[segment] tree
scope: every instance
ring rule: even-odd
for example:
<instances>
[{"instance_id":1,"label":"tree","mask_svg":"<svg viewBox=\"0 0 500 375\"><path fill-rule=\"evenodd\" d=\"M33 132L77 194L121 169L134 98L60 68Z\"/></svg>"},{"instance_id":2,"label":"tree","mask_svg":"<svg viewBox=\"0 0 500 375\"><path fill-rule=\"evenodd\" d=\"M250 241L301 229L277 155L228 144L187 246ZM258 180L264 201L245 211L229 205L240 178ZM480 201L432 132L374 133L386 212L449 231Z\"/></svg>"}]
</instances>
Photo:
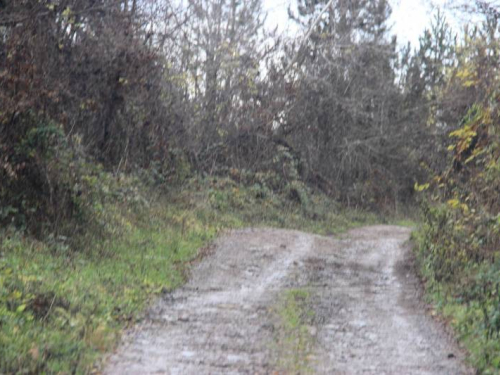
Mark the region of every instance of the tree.
<instances>
[{"instance_id":1,"label":"tree","mask_svg":"<svg viewBox=\"0 0 500 375\"><path fill-rule=\"evenodd\" d=\"M395 83L396 41L388 38L387 20L390 14L390 5L385 1L346 1L338 0L330 7L312 32L309 41L304 45L295 73L296 78L294 103L279 131L288 137L307 159L307 175L313 179L319 175L330 180L335 187L337 196L344 201L359 204L386 204L400 194L404 185L396 172L405 162L403 150L404 141L398 120L398 105L401 101L401 96ZM291 15L306 28L310 27L327 1L299 1L297 15Z\"/></svg>"},{"instance_id":2,"label":"tree","mask_svg":"<svg viewBox=\"0 0 500 375\"><path fill-rule=\"evenodd\" d=\"M178 126L179 109L183 104L182 91L169 79L170 73L167 59L158 53L158 38L149 28L151 13L146 2L115 0L96 0L34 1L3 1L0 15L0 150L2 154L0 169L0 204L13 206L19 216L34 217L33 226L39 226L44 216L48 224L75 214L74 203L81 184L79 172L67 169L83 156L98 160L107 168L116 172L149 167L153 161L168 159L173 129ZM35 214L27 212L36 206Z\"/></svg>"},{"instance_id":3,"label":"tree","mask_svg":"<svg viewBox=\"0 0 500 375\"><path fill-rule=\"evenodd\" d=\"M262 10L261 0L191 0L192 15L185 34L185 54L190 62L187 67L192 94L192 99L196 108L191 127L191 135L196 141L193 147L196 159L204 165L211 165L218 160L228 162L227 155L223 156L220 145L234 142L240 132L244 132L257 125L256 115L260 106L259 95L263 80L260 73L261 65L271 49L265 45L266 35L263 28L265 16ZM208 149L211 154L205 154Z\"/></svg>"}]
</instances>

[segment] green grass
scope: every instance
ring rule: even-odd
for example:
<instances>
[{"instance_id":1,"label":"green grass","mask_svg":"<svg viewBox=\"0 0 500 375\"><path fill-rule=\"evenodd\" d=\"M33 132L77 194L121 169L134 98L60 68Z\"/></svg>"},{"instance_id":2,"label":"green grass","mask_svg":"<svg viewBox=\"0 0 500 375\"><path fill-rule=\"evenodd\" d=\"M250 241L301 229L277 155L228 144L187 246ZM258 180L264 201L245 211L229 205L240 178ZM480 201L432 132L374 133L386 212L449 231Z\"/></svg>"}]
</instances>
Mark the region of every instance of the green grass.
<instances>
[{"instance_id":1,"label":"green grass","mask_svg":"<svg viewBox=\"0 0 500 375\"><path fill-rule=\"evenodd\" d=\"M123 329L137 322L146 307L156 296L180 286L186 279L190 265L199 255L199 251L224 229L248 226L266 226L292 228L323 234L336 234L354 226L375 222L377 217L360 212L343 211L325 197L312 195L307 206L289 201L286 197L270 194L264 198L249 188L244 188L224 180L212 182L199 181L162 197L155 196L149 200L149 204L138 210L125 203L107 203L100 212L107 215L107 237L103 238L90 231L79 242L78 250L71 248L64 239L55 239L49 236L41 242L10 229L0 232L0 373L88 373L95 369L103 355L115 346ZM286 332L299 334L290 341L298 344L298 360L292 365L302 367L304 339L302 294L291 291L286 297L282 316Z\"/></svg>"},{"instance_id":2,"label":"green grass","mask_svg":"<svg viewBox=\"0 0 500 375\"><path fill-rule=\"evenodd\" d=\"M466 361L481 374L498 374L500 366L500 342L498 337L488 337L487 328L484 318L484 310L482 304L475 301L471 301L465 302L462 298L458 296L457 286L444 282L437 282L425 269L421 269L422 273L426 279L426 299L433 307L438 315L444 319L453 329L459 341L466 350Z\"/></svg>"},{"instance_id":3,"label":"green grass","mask_svg":"<svg viewBox=\"0 0 500 375\"><path fill-rule=\"evenodd\" d=\"M382 221L381 217L366 211L342 208L339 204L321 194L310 194L306 203L300 203L291 200L285 195L268 193L263 196L255 188L242 186L229 179L211 179L202 181L195 181L188 189L174 194L178 200L187 202L199 212L203 214L210 213L217 222L234 227L249 226L261 227L266 226L278 228L296 229L322 235L336 235L354 227L378 223Z\"/></svg>"},{"instance_id":4,"label":"green grass","mask_svg":"<svg viewBox=\"0 0 500 375\"><path fill-rule=\"evenodd\" d=\"M411 219L402 218L402 219L391 220L390 223L391 224L398 226L406 227L412 229L417 228L418 224L417 222Z\"/></svg>"},{"instance_id":5,"label":"green grass","mask_svg":"<svg viewBox=\"0 0 500 375\"><path fill-rule=\"evenodd\" d=\"M285 373L312 373L310 360L315 339L310 330L312 326L315 314L311 307L311 299L310 292L305 289L289 289L280 298L274 310L277 322L275 329L275 343L277 355L277 368Z\"/></svg>"},{"instance_id":6,"label":"green grass","mask_svg":"<svg viewBox=\"0 0 500 375\"><path fill-rule=\"evenodd\" d=\"M427 237L429 228L422 227L413 234L413 240L417 245L415 249L420 272L425 282L427 300L441 317L450 324L460 342L466 350L466 358L470 365L481 374L498 374L500 370L500 296L498 292L500 288L500 261L484 261L480 263L469 261L466 265L456 269L449 279L437 278L433 267L436 262L436 257L432 255L431 249L438 252L446 245L430 242ZM454 238L447 231L447 238ZM440 239L445 236L440 233Z\"/></svg>"},{"instance_id":7,"label":"green grass","mask_svg":"<svg viewBox=\"0 0 500 375\"><path fill-rule=\"evenodd\" d=\"M87 372L103 352L109 349L116 341L120 329L136 321L152 296L179 286L184 280L188 261L196 258L198 249L215 235L216 227L206 227L190 215L162 207L148 212L151 216L141 218L134 223L126 221L120 236L81 253L75 252L27 239L15 233L4 234L0 258L0 373L22 372L37 373L41 372L58 373Z\"/></svg>"}]
</instances>

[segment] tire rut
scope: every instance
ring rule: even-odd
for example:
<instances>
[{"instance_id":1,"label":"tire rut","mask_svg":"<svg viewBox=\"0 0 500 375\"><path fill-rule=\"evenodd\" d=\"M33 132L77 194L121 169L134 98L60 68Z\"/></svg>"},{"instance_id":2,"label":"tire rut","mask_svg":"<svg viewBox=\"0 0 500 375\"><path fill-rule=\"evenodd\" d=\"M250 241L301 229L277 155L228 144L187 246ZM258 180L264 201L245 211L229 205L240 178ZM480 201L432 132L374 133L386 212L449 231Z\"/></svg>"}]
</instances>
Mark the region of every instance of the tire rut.
<instances>
[{"instance_id":1,"label":"tire rut","mask_svg":"<svg viewBox=\"0 0 500 375\"><path fill-rule=\"evenodd\" d=\"M292 288L306 288L310 291L315 324L314 353L309 357L311 372L321 374L466 374L473 373L463 363L463 355L442 328L428 316L419 301L419 287L414 274L400 265L407 263L408 251L403 246L409 237L410 230L398 227L378 226L353 230L343 239L327 238L294 231L267 229L250 229L235 231L216 241L216 251L193 268L191 280L183 287L159 300L149 312L143 323L127 334L121 347L110 357L104 370L104 374L269 374L287 372L277 366L275 335L272 309L282 293Z\"/></svg>"}]
</instances>

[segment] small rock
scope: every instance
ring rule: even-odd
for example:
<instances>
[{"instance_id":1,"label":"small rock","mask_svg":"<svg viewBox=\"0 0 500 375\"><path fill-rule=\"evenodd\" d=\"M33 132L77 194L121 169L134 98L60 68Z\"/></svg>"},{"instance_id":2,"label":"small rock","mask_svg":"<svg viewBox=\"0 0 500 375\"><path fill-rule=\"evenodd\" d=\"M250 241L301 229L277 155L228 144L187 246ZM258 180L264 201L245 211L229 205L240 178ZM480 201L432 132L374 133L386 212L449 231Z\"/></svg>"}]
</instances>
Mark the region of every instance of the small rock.
<instances>
[{"instance_id":1,"label":"small rock","mask_svg":"<svg viewBox=\"0 0 500 375\"><path fill-rule=\"evenodd\" d=\"M310 335L314 337L317 335L317 328L314 326L308 326L307 328Z\"/></svg>"}]
</instances>

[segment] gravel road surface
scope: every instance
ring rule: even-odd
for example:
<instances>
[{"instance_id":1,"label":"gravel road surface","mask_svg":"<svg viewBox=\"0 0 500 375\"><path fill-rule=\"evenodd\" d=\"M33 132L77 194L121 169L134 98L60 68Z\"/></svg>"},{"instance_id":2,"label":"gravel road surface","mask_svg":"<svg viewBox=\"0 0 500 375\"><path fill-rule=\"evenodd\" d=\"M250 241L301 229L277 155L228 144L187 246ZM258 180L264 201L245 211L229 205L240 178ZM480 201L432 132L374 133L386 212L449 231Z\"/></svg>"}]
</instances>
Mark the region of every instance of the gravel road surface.
<instances>
[{"instance_id":1,"label":"gravel road surface","mask_svg":"<svg viewBox=\"0 0 500 375\"><path fill-rule=\"evenodd\" d=\"M463 363L463 355L443 328L429 316L421 299L421 289L413 271L408 241L410 229L391 226L374 226L353 230L339 238L323 237L295 231L268 229L250 229L234 231L216 241L213 253L205 258L194 268L189 282L182 288L161 298L148 313L144 322L126 335L120 348L108 359L104 374L284 374L288 373L401 375L422 374L473 374ZM306 329L310 337L306 368L286 368L281 364L291 362L279 355L301 355L277 350L279 325L276 319L276 307L286 290L307 290L309 309L314 313Z\"/></svg>"}]
</instances>

